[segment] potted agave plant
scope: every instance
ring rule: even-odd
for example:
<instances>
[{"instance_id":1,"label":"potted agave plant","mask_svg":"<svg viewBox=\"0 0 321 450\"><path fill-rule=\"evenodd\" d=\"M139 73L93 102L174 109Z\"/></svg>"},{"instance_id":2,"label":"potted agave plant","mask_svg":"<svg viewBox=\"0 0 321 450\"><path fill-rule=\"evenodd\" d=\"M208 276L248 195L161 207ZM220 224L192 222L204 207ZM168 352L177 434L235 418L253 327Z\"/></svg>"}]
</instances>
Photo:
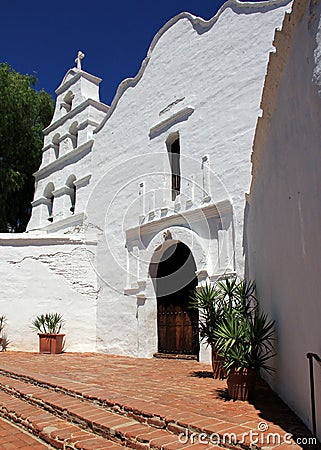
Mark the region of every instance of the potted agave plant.
<instances>
[{"instance_id":1,"label":"potted agave plant","mask_svg":"<svg viewBox=\"0 0 321 450\"><path fill-rule=\"evenodd\" d=\"M191 296L190 307L199 309L199 332L201 341L211 348L212 363L213 375L215 379L221 379L225 378L225 371L223 367L222 359L218 353L216 346L216 339L213 333L223 317L224 307L223 299L221 290L218 284L207 284L194 290Z\"/></svg>"},{"instance_id":2,"label":"potted agave plant","mask_svg":"<svg viewBox=\"0 0 321 450\"><path fill-rule=\"evenodd\" d=\"M2 339L2 337L3 331L6 324L7 323L7 319L5 315L1 315L3 316L0 316L0 346L2 342L3 337Z\"/></svg>"},{"instance_id":3,"label":"potted agave plant","mask_svg":"<svg viewBox=\"0 0 321 450\"><path fill-rule=\"evenodd\" d=\"M62 315L58 313L47 313L37 316L32 322L32 327L33 331L37 332L39 337L39 352L44 353L57 354L62 353L64 345L64 340L65 334L60 333L61 330L64 324L64 320Z\"/></svg>"},{"instance_id":4,"label":"potted agave plant","mask_svg":"<svg viewBox=\"0 0 321 450\"><path fill-rule=\"evenodd\" d=\"M6 351L8 347L11 342L10 342L4 329L7 323L7 319L5 315L1 315L3 316L0 316L0 350L1 352Z\"/></svg>"},{"instance_id":5,"label":"potted agave plant","mask_svg":"<svg viewBox=\"0 0 321 450\"><path fill-rule=\"evenodd\" d=\"M249 400L253 399L256 383L261 369L265 370L269 372L274 370L266 363L270 358L274 356L274 321L269 320L267 314L259 310L259 306L257 301L253 302L253 292L250 296L242 295L238 297L233 307L226 307L223 320L218 325L214 331L217 349L222 356L224 361L223 365L227 375L227 384L230 397L234 400ZM247 294L249 285L244 282L240 293Z\"/></svg>"},{"instance_id":6,"label":"potted agave plant","mask_svg":"<svg viewBox=\"0 0 321 450\"><path fill-rule=\"evenodd\" d=\"M221 279L212 284L207 284L194 290L191 297L190 307L199 309L200 322L199 325L200 338L207 346L211 346L212 362L213 375L215 379L222 379L226 378L226 372L223 366L223 357L217 349L215 331L224 318L225 311L234 306L240 297L245 295L249 296L252 291L248 287L243 280L239 281L234 276Z\"/></svg>"}]
</instances>

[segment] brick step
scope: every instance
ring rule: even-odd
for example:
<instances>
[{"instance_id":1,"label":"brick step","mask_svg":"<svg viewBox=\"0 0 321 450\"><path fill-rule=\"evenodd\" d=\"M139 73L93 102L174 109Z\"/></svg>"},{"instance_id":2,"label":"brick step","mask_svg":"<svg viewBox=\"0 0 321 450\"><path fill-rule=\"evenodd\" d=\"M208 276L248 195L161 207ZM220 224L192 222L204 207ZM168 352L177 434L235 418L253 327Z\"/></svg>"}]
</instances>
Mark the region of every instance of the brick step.
<instances>
[{"instance_id":1,"label":"brick step","mask_svg":"<svg viewBox=\"0 0 321 450\"><path fill-rule=\"evenodd\" d=\"M51 446L50 444L45 442L21 427L7 420L0 416L0 449L27 450L55 450L55 447Z\"/></svg>"},{"instance_id":2,"label":"brick step","mask_svg":"<svg viewBox=\"0 0 321 450\"><path fill-rule=\"evenodd\" d=\"M167 408L161 405L144 401L129 403L127 397L123 401L119 401L119 392L116 393L111 390L92 385L88 387L77 381L61 379L46 373L45 381L43 376L28 372L28 375L14 372L8 370L0 369L0 374L10 378L18 380L41 387L76 398L98 405L111 412L129 417L141 423L160 429L165 429L175 434L186 433L198 435L204 433L209 436L213 433L218 436L224 438L224 434L227 429L232 433L239 430L232 429L233 423L228 424L224 419L219 419L197 414L180 412L180 414L168 416ZM250 446L243 442L241 446L237 445L229 445L230 448L249 448ZM118 400L112 400L115 396Z\"/></svg>"},{"instance_id":3,"label":"brick step","mask_svg":"<svg viewBox=\"0 0 321 450\"><path fill-rule=\"evenodd\" d=\"M87 450L100 449L119 450L124 447L112 441L103 438L85 430L65 420L61 419L37 406L31 404L3 391L0 391L0 415L6 419L31 433L43 442L49 444L49 448L64 449L78 449Z\"/></svg>"},{"instance_id":4,"label":"brick step","mask_svg":"<svg viewBox=\"0 0 321 450\"><path fill-rule=\"evenodd\" d=\"M16 379L40 387L70 396L102 407L111 412L129 417L136 421L156 428L165 429L175 434L185 433L186 429L191 433L206 433L210 434L214 432L213 428L213 424L223 422L216 419L208 418L201 416L182 413L180 419L167 416L167 411L160 405L144 402L136 403L135 405L117 402L112 401L113 393L106 389L97 386L85 388L83 383L75 381L58 379L46 374L46 381L40 380L36 374L32 376L24 375L1 369L0 374L9 379ZM52 378L52 382L47 381Z\"/></svg>"},{"instance_id":5,"label":"brick step","mask_svg":"<svg viewBox=\"0 0 321 450\"><path fill-rule=\"evenodd\" d=\"M109 445L122 446L138 449L159 449L200 448L216 448L212 445L197 444L190 441L186 444L180 442L176 433L186 431L173 426L173 430L176 434L168 429L161 429L147 423L142 422L132 417L110 411L100 402L69 395L64 392L59 392L42 382L40 387L33 382L17 377L2 375L0 377L0 411L5 417L22 424L26 423L28 430L47 433L43 439L52 444L61 443L64 438L69 445L74 445L74 433L78 439L78 432L89 434L93 443L93 439L107 439L106 444L110 449ZM43 418L49 415L54 422L59 422L53 427L63 430L62 437L56 430L52 430L49 419ZM8 410L8 398L12 399ZM75 448L83 448L77 443ZM65 432L67 422L67 437ZM56 448L74 448L72 447L61 447ZM45 420L45 427L41 424ZM72 427L69 434L68 427ZM92 448L101 448L96 446ZM25 407L27 412L26 416Z\"/></svg>"}]
</instances>

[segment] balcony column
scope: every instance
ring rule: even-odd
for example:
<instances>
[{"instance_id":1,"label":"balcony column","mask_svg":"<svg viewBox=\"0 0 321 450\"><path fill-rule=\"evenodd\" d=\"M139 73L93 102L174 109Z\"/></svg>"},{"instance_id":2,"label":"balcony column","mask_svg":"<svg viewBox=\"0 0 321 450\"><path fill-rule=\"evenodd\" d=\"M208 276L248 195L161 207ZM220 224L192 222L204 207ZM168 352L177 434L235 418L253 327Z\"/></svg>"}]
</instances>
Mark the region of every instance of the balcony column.
<instances>
[{"instance_id":1,"label":"balcony column","mask_svg":"<svg viewBox=\"0 0 321 450\"><path fill-rule=\"evenodd\" d=\"M73 194L73 190L67 186L64 186L60 188L53 191L54 198L53 211L53 217L55 221L60 220L69 216L73 213L70 209L72 205L71 202L71 195Z\"/></svg>"},{"instance_id":2,"label":"balcony column","mask_svg":"<svg viewBox=\"0 0 321 450\"><path fill-rule=\"evenodd\" d=\"M209 156L205 154L202 158L202 179L203 197L203 201L204 203L208 203L211 199L210 190L210 169Z\"/></svg>"},{"instance_id":3,"label":"balcony column","mask_svg":"<svg viewBox=\"0 0 321 450\"><path fill-rule=\"evenodd\" d=\"M234 268L234 260L233 237L233 232L232 221L230 217L221 217L221 225L222 223L221 229L218 230L218 241L219 263L219 269L221 273L228 272L233 272Z\"/></svg>"},{"instance_id":4,"label":"balcony column","mask_svg":"<svg viewBox=\"0 0 321 450\"><path fill-rule=\"evenodd\" d=\"M48 220L51 216L51 208L52 202L50 198L41 197L31 202L32 208L32 213L30 221L28 225L28 229L31 228L31 229L36 228L47 225L50 223Z\"/></svg>"}]
</instances>

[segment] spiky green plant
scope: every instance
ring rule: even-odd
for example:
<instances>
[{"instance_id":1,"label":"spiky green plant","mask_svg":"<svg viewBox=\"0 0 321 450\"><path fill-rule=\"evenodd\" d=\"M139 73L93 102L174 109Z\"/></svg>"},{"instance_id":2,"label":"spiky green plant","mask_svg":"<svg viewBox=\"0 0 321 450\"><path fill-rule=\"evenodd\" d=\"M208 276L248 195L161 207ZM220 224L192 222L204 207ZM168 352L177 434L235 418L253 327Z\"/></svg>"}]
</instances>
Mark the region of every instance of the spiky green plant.
<instances>
[{"instance_id":1,"label":"spiky green plant","mask_svg":"<svg viewBox=\"0 0 321 450\"><path fill-rule=\"evenodd\" d=\"M32 326L31 327L34 331L38 333L51 334L59 334L65 322L62 315L58 313L48 313L42 314L37 316L32 322Z\"/></svg>"},{"instance_id":2,"label":"spiky green plant","mask_svg":"<svg viewBox=\"0 0 321 450\"><path fill-rule=\"evenodd\" d=\"M0 351L6 351L8 347L9 344L11 343L8 338L6 333L3 331L7 323L7 319L5 315L1 315L3 316L0 316Z\"/></svg>"},{"instance_id":3,"label":"spiky green plant","mask_svg":"<svg viewBox=\"0 0 321 450\"><path fill-rule=\"evenodd\" d=\"M222 280L217 281L217 286L221 293L223 299L226 300L228 305L231 306L233 305L233 300L235 299L235 295L237 290L238 283L236 277L228 278L230 277L226 277Z\"/></svg>"},{"instance_id":4,"label":"spiky green plant","mask_svg":"<svg viewBox=\"0 0 321 450\"><path fill-rule=\"evenodd\" d=\"M258 306L258 302L255 293L255 282L248 281L242 278L237 284L234 291L235 307L237 309L243 314L249 315L256 310Z\"/></svg>"},{"instance_id":5,"label":"spiky green plant","mask_svg":"<svg viewBox=\"0 0 321 450\"><path fill-rule=\"evenodd\" d=\"M247 280L227 277L211 285L207 284L195 290L191 298L190 306L199 309L200 325L200 336L203 341L214 346L220 357L224 358L224 367L228 373L234 368L239 369L244 368L272 370L267 364L268 359L274 356L273 345L274 322L267 319L267 315L259 311L259 305L255 293L255 283Z\"/></svg>"},{"instance_id":6,"label":"spiky green plant","mask_svg":"<svg viewBox=\"0 0 321 450\"><path fill-rule=\"evenodd\" d=\"M191 296L190 307L199 309L199 317L200 323L199 325L200 337L202 341L209 345L214 343L214 329L222 318L224 307L222 295L221 291L217 285L206 284L197 289L194 290Z\"/></svg>"},{"instance_id":7,"label":"spiky green plant","mask_svg":"<svg viewBox=\"0 0 321 450\"><path fill-rule=\"evenodd\" d=\"M4 328L7 323L7 319L5 315L1 315L3 316L0 316L0 333L2 332Z\"/></svg>"},{"instance_id":8,"label":"spiky green plant","mask_svg":"<svg viewBox=\"0 0 321 450\"><path fill-rule=\"evenodd\" d=\"M260 312L257 308L249 314L241 314L239 310L230 310L225 312L224 319L219 323L214 332L214 336L216 340L216 346L221 355L224 357L224 367L228 373L233 369L239 370L244 368L255 369L263 369L269 372L273 370L272 366L267 365L267 361L275 355L273 346L274 336L274 321L269 320L266 313Z\"/></svg>"},{"instance_id":9,"label":"spiky green plant","mask_svg":"<svg viewBox=\"0 0 321 450\"><path fill-rule=\"evenodd\" d=\"M0 350L1 352L5 352L8 348L8 347L11 343L11 342L8 338L7 334L4 332L2 332L1 337Z\"/></svg>"}]
</instances>

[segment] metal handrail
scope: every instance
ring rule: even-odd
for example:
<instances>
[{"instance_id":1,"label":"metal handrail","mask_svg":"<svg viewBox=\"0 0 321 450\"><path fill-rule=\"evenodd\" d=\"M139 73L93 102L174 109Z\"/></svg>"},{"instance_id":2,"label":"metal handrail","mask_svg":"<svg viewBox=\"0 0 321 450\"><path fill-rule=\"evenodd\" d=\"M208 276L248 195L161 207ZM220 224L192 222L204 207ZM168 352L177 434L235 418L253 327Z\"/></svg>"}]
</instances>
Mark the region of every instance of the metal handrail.
<instances>
[{"instance_id":1,"label":"metal handrail","mask_svg":"<svg viewBox=\"0 0 321 450\"><path fill-rule=\"evenodd\" d=\"M313 359L315 359L321 367L321 357L318 355L314 353L307 353L307 355L306 355L309 360L309 365L310 383L311 403L312 425L312 431L313 437L316 437L316 414L315 397L314 376L313 363Z\"/></svg>"}]
</instances>

